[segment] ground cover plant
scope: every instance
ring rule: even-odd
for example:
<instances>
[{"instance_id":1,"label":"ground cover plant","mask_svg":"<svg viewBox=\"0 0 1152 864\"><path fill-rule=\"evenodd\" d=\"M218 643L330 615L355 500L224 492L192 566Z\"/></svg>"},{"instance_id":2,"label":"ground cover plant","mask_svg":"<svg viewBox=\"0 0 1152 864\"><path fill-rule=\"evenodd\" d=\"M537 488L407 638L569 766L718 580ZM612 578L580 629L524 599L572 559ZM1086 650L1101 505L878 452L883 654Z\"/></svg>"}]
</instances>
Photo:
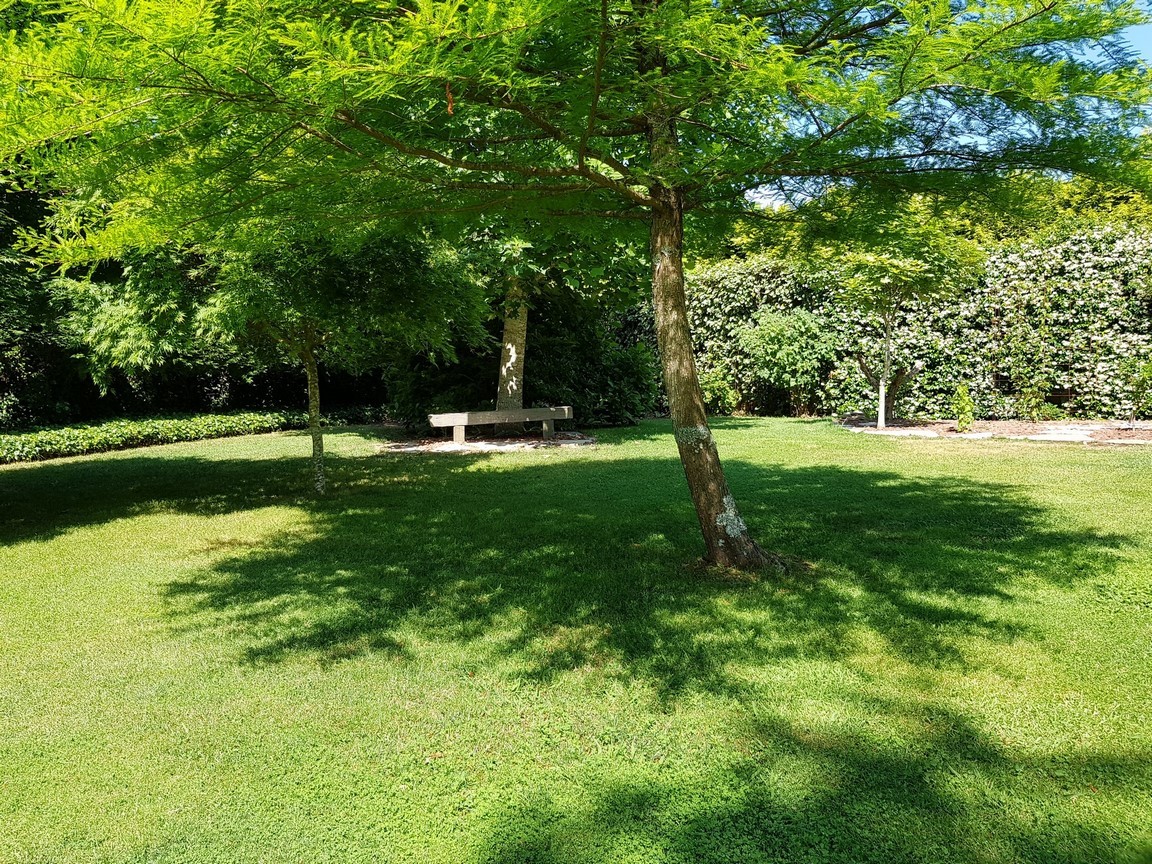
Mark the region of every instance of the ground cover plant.
<instances>
[{"instance_id":1,"label":"ground cover plant","mask_svg":"<svg viewBox=\"0 0 1152 864\"><path fill-rule=\"evenodd\" d=\"M726 420L716 432L752 531L806 566L782 580L701 572L685 564L701 551L676 450L664 421L603 433L599 447L484 456L377 454L380 431L360 427L331 435L331 496L310 496L306 444L298 432L182 444L0 469L0 860L16 862L1024 862L1148 861L1152 804L1152 503L1150 451L998 441L900 440L850 435L825 421Z\"/></svg>"}]
</instances>

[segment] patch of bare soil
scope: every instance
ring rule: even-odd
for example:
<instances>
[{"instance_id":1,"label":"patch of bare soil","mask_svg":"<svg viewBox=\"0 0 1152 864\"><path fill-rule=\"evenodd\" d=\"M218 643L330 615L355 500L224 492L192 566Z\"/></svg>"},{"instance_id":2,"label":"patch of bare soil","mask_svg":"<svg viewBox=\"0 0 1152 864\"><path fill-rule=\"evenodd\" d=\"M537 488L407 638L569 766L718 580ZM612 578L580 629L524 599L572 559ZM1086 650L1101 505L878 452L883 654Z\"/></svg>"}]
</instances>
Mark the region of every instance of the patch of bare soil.
<instances>
[{"instance_id":1,"label":"patch of bare soil","mask_svg":"<svg viewBox=\"0 0 1152 864\"><path fill-rule=\"evenodd\" d=\"M380 447L378 451L391 453L444 452L500 452L595 445L596 439L579 432L557 432L552 439L543 439L538 430L534 435L527 433L521 434L517 432L509 435L469 437L462 445L454 442L451 437L436 437L414 440L390 442Z\"/></svg>"},{"instance_id":2,"label":"patch of bare soil","mask_svg":"<svg viewBox=\"0 0 1152 864\"><path fill-rule=\"evenodd\" d=\"M1139 427L1133 428L1129 427L1107 428L1097 430L1092 433L1093 440L1152 441L1152 427Z\"/></svg>"}]
</instances>

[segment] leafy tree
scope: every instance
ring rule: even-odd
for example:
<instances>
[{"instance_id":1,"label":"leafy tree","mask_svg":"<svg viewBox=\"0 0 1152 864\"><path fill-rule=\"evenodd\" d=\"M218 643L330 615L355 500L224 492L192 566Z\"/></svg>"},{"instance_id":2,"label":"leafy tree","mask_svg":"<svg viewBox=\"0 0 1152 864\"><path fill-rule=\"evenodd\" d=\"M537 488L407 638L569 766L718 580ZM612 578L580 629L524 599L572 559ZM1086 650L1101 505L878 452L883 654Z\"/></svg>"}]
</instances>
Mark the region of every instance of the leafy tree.
<instances>
[{"instance_id":1,"label":"leafy tree","mask_svg":"<svg viewBox=\"0 0 1152 864\"><path fill-rule=\"evenodd\" d=\"M503 323L496 410L523 408L529 312L540 297L551 292L569 291L604 309L622 308L635 302L643 279L642 260L625 232L600 232L593 243L585 225L570 222L563 227L534 220L509 218L486 218L483 227L470 230L461 251L478 274L484 274Z\"/></svg>"},{"instance_id":2,"label":"leafy tree","mask_svg":"<svg viewBox=\"0 0 1152 864\"><path fill-rule=\"evenodd\" d=\"M76 306L71 323L87 347L97 371L115 368L146 369L161 363L190 344L206 341L274 352L300 364L306 375L315 490L322 495L326 489L320 409L319 368L321 362L356 373L380 365L390 345L434 352L450 352L454 336L476 332L483 309L479 290L461 278L454 260L435 260L421 244L408 240L374 236L353 245L340 246L325 240L288 236L269 230L263 238L246 237L231 246L147 256L128 269L124 283L70 282Z\"/></svg>"},{"instance_id":3,"label":"leafy tree","mask_svg":"<svg viewBox=\"0 0 1152 864\"><path fill-rule=\"evenodd\" d=\"M925 302L957 295L964 287L975 282L983 262L983 252L936 203L921 196L856 196L846 189L846 194L832 194L812 205L827 213L830 205L835 205L836 215L808 228L815 231L808 254L813 279L830 281L843 304L854 307L874 322L881 339L880 358L870 358L865 351L856 351L856 361L877 396L877 428L885 428L901 386L921 371L919 366L894 366L893 348L895 329L906 306L913 301Z\"/></svg>"},{"instance_id":4,"label":"leafy tree","mask_svg":"<svg viewBox=\"0 0 1152 864\"><path fill-rule=\"evenodd\" d=\"M511 0L502 3L322 4L292 0L243 0L212 8L169 0L62 0L63 21L3 42L2 152L26 160L32 179L76 189L47 241L59 258L194 234L242 215L292 211L307 219L374 219L386 212L534 207L538 213L642 218L648 223L656 326L674 433L711 562L743 568L769 561L746 530L728 488L704 413L685 314L683 274L684 213L719 217L748 211L747 193L768 188L786 201L811 196L838 182L956 194L1018 167L1117 176L1138 162L1148 143L1134 135L1149 102L1149 74L1116 35L1146 18L1132 0L1000 0L961 8L939 3L866 6L837 0L768 6L737 0Z\"/></svg>"}]
</instances>

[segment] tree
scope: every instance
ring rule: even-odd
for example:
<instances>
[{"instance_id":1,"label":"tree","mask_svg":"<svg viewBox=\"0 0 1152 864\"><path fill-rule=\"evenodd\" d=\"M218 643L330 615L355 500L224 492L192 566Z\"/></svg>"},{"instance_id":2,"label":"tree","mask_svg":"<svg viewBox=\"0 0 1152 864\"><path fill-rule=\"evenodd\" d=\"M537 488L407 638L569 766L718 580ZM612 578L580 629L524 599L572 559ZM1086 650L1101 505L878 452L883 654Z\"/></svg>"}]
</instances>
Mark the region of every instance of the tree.
<instances>
[{"instance_id":1,"label":"tree","mask_svg":"<svg viewBox=\"0 0 1152 864\"><path fill-rule=\"evenodd\" d=\"M641 261L627 231L606 232L600 229L594 239L587 226L571 220L562 227L534 220L486 217L482 228L470 230L461 250L478 274L487 274L487 283L503 323L496 410L509 410L523 408L529 315L532 305L548 291L567 291L607 309L631 306L638 298L637 286L642 282Z\"/></svg>"},{"instance_id":2,"label":"tree","mask_svg":"<svg viewBox=\"0 0 1152 864\"><path fill-rule=\"evenodd\" d=\"M877 428L884 428L893 411L898 390L922 370L921 365L894 366L893 341L900 317L911 302L928 303L955 295L978 278L985 257L979 246L965 235L964 211L943 211L936 202L921 195L864 194L842 187L808 203L802 209L809 210L787 242L802 249L811 278L828 284L841 303L857 309L864 320L872 319L880 337L879 358L872 358L862 347L853 352L861 371L877 395Z\"/></svg>"},{"instance_id":3,"label":"tree","mask_svg":"<svg viewBox=\"0 0 1152 864\"><path fill-rule=\"evenodd\" d=\"M483 309L480 291L460 276L453 260L434 260L426 247L412 241L372 235L344 246L267 227L264 237L233 238L229 245L140 256L128 269L123 283L111 284L82 280L68 283L76 305L71 321L87 348L97 374L110 368L145 369L161 363L191 343L208 341L273 352L299 363L306 375L314 486L318 494L326 492L319 370L321 362L357 373L380 365L390 344L450 353L453 336L475 334Z\"/></svg>"},{"instance_id":4,"label":"tree","mask_svg":"<svg viewBox=\"0 0 1152 864\"><path fill-rule=\"evenodd\" d=\"M640 218L647 222L657 334L674 433L706 546L707 561L752 568L771 560L751 538L728 487L704 413L685 314L683 264L685 212L718 216L748 212L747 193L768 188L789 201L817 194L833 181L953 194L1016 167L1136 176L1148 143L1135 135L1149 101L1149 75L1116 34L1146 18L1130 0L1003 0L955 9L947 4L863 6L838 0L769 6L734 0L519 0L484 5L432 0L376 6L245 0L210 9L169 0L64 0L64 22L4 42L3 153L26 160L33 178L86 191L60 214L49 243L60 257L194 232L237 215L293 210L310 219L349 220L408 210L532 207L541 214Z\"/></svg>"}]
</instances>

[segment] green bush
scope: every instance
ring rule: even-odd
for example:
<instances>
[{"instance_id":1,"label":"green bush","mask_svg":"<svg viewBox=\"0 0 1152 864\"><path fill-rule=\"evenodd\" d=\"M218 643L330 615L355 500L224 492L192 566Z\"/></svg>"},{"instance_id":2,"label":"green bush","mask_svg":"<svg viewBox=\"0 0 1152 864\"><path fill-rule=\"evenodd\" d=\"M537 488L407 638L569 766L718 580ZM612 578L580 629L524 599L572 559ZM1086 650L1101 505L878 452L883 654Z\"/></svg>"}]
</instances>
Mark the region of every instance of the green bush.
<instances>
[{"instance_id":1,"label":"green bush","mask_svg":"<svg viewBox=\"0 0 1152 864\"><path fill-rule=\"evenodd\" d=\"M727 415L732 413L738 405L739 396L729 382L729 376L719 369L708 367L702 367L699 372L700 387L707 412L713 415Z\"/></svg>"},{"instance_id":2,"label":"green bush","mask_svg":"<svg viewBox=\"0 0 1152 864\"><path fill-rule=\"evenodd\" d=\"M763 308L757 314L754 322L739 331L738 338L741 347L751 360L754 375L771 386L787 391L791 413L795 415L813 414L819 399L819 390L836 356L835 345L822 320L814 314L801 309L784 312Z\"/></svg>"},{"instance_id":3,"label":"green bush","mask_svg":"<svg viewBox=\"0 0 1152 864\"><path fill-rule=\"evenodd\" d=\"M966 383L962 383L957 385L952 404L953 411L956 416L956 430L961 433L968 432L973 428L975 418L974 414L975 406Z\"/></svg>"},{"instance_id":4,"label":"green bush","mask_svg":"<svg viewBox=\"0 0 1152 864\"><path fill-rule=\"evenodd\" d=\"M116 420L98 424L36 430L21 434L0 435L0 464L35 461L160 444L306 428L307 416L303 410L202 415L134 420ZM327 425L379 422L384 419L383 412L371 407L332 412L323 419Z\"/></svg>"}]
</instances>

